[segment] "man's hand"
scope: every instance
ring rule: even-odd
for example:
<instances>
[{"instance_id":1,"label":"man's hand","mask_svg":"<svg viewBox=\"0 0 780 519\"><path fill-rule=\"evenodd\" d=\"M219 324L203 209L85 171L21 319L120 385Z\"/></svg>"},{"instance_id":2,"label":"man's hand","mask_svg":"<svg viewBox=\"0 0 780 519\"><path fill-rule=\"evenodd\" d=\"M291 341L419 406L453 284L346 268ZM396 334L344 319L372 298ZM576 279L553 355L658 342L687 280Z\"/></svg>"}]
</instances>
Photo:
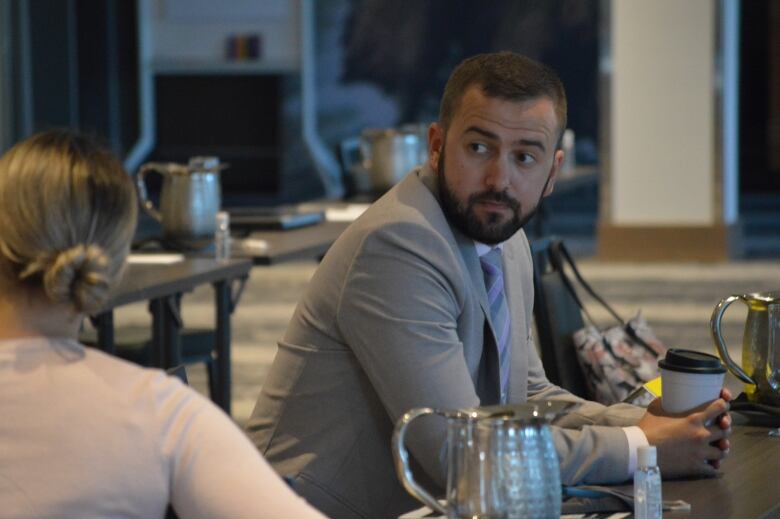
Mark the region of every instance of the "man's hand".
<instances>
[{"instance_id":1,"label":"man's hand","mask_svg":"<svg viewBox=\"0 0 780 519\"><path fill-rule=\"evenodd\" d=\"M730 414L727 412L718 417L716 421L721 430L727 431L726 437L712 443L720 449L720 450L724 452L724 457L727 455L730 448L730 442L727 437L731 434L731 428L732 420ZM722 388L720 397L726 402L730 402L732 399L732 395L729 389L725 388ZM716 469L720 469L720 459L717 460L713 460L707 461Z\"/></svg>"},{"instance_id":2,"label":"man's hand","mask_svg":"<svg viewBox=\"0 0 780 519\"><path fill-rule=\"evenodd\" d=\"M663 411L660 399L653 401L638 425L644 432L650 444L657 446L658 456L658 463L663 476L671 478L691 475L712 476L720 465L720 461L727 455L730 445L728 438L731 432L731 418L728 412L728 403L732 398L730 390L723 388L720 398L685 415L672 415Z\"/></svg>"}]
</instances>

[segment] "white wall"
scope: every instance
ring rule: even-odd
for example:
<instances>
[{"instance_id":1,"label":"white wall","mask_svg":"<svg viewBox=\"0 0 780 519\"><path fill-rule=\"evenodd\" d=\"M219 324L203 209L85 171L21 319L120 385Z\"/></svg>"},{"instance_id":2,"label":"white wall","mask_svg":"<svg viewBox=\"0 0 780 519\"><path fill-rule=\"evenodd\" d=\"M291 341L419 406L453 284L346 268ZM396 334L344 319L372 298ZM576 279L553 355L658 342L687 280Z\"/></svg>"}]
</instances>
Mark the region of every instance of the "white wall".
<instances>
[{"instance_id":1,"label":"white wall","mask_svg":"<svg viewBox=\"0 0 780 519\"><path fill-rule=\"evenodd\" d=\"M153 75L159 72L206 74L211 73L272 73L296 71L300 69L300 0L138 0L139 32L139 92L140 136L124 161L125 170L135 171L153 149L156 138L154 124L155 97ZM230 35L256 34L262 39L259 60L231 62L226 59L227 40Z\"/></svg>"},{"instance_id":2,"label":"white wall","mask_svg":"<svg viewBox=\"0 0 780 519\"><path fill-rule=\"evenodd\" d=\"M618 226L710 225L715 223L715 133L715 32L717 25L714 0L611 0L613 66L611 90L611 224Z\"/></svg>"}]
</instances>

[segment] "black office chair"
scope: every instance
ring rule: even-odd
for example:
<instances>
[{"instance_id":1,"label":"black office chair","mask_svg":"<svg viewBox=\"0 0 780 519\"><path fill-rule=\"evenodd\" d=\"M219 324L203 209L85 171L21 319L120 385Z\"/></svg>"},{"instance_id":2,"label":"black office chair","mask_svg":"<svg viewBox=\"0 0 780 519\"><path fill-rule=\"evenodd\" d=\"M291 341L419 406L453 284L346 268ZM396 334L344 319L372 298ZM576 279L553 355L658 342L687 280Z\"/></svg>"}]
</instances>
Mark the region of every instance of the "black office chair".
<instances>
[{"instance_id":1,"label":"black office chair","mask_svg":"<svg viewBox=\"0 0 780 519\"><path fill-rule=\"evenodd\" d=\"M217 367L214 356L216 338L213 330L196 328L184 328L180 331L181 351L181 361L186 365L201 363L205 364L208 378L209 394L212 401L217 401L218 375ZM115 337L115 352L116 356L143 366L154 366L152 359L151 339L149 327L135 326L128 326L117 329Z\"/></svg>"},{"instance_id":2,"label":"black office chair","mask_svg":"<svg viewBox=\"0 0 780 519\"><path fill-rule=\"evenodd\" d=\"M184 385L188 385L188 379L186 369L184 365L178 365L166 370L167 375L173 376L180 379L180 380Z\"/></svg>"},{"instance_id":3,"label":"black office chair","mask_svg":"<svg viewBox=\"0 0 780 519\"><path fill-rule=\"evenodd\" d=\"M578 362L572 336L575 331L583 327L584 323L580 308L566 287L560 273L561 265L557 264L549 252L561 242L553 236L531 241L531 248L534 264L533 276L535 296L534 317L543 365L548 379L553 383L583 398L589 398L588 392L584 377Z\"/></svg>"}]
</instances>

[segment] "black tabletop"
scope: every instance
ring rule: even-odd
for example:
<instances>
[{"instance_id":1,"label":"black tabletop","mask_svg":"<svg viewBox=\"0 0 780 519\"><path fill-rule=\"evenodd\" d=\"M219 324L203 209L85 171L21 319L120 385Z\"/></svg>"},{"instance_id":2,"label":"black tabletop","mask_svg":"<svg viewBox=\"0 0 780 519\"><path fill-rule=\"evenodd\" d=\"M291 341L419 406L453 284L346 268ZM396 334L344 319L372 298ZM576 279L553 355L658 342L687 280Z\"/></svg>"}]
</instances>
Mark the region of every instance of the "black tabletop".
<instances>
[{"instance_id":1,"label":"black tabletop","mask_svg":"<svg viewBox=\"0 0 780 519\"><path fill-rule=\"evenodd\" d=\"M325 254L332 244L348 226L350 222L334 222L326 221L321 223L295 229L256 231L243 236L233 238L247 245L243 248L239 243L233 250L234 257L242 257L251 258L255 265L272 265L288 261L300 259L317 259Z\"/></svg>"},{"instance_id":2,"label":"black tabletop","mask_svg":"<svg viewBox=\"0 0 780 519\"><path fill-rule=\"evenodd\" d=\"M780 517L780 438L767 436L770 428L741 425L736 425L733 430L729 457L723 462L718 477L714 478L671 481L665 481L663 485L663 496L665 500L683 499L691 504L691 513L668 513L665 517L688 517L734 518L745 519L767 517Z\"/></svg>"},{"instance_id":3,"label":"black tabletop","mask_svg":"<svg viewBox=\"0 0 780 519\"><path fill-rule=\"evenodd\" d=\"M125 304L154 299L174 294L188 291L201 284L236 278L246 275L253 264L246 257L220 261L210 258L186 258L178 262L166 264L143 264L129 263L120 283L114 290L109 300L101 311L103 312Z\"/></svg>"}]
</instances>

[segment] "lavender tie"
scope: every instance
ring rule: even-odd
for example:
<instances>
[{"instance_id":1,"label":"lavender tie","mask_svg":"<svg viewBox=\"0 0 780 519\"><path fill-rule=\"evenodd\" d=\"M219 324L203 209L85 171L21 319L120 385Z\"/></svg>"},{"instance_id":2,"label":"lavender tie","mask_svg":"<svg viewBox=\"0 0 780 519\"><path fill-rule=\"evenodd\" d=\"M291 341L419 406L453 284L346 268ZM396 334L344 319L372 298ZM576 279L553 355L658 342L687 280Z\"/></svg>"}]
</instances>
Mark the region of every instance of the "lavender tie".
<instances>
[{"instance_id":1,"label":"lavender tie","mask_svg":"<svg viewBox=\"0 0 780 519\"><path fill-rule=\"evenodd\" d=\"M495 247L480 257L486 287L491 320L495 336L499 362L499 366L501 390L501 402L506 404L506 398L509 375L510 359L510 321L508 307L504 290L504 280L503 276L501 250Z\"/></svg>"}]
</instances>

